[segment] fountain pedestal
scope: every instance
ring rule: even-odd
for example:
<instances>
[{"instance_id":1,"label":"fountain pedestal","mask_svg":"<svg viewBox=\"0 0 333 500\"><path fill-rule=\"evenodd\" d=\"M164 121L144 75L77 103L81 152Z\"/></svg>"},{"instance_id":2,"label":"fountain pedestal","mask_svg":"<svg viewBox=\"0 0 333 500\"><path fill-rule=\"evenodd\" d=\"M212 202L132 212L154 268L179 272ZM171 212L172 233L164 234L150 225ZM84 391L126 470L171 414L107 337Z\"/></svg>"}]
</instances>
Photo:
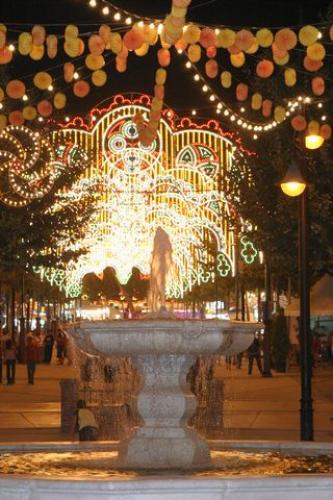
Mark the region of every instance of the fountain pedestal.
<instances>
[{"instance_id":1,"label":"fountain pedestal","mask_svg":"<svg viewBox=\"0 0 333 500\"><path fill-rule=\"evenodd\" d=\"M162 469L208 467L211 463L209 449L206 441L187 425L188 419L194 414L196 407L196 397L190 392L189 385L186 381L186 374L198 355L210 355L217 352L229 355L244 351L252 342L255 325L251 324L214 320L209 321L145 320L141 321L100 322L84 323L74 328L72 333L78 346L90 354L106 356L117 355L130 355L139 370L143 375L143 384L137 399L138 410L144 421L144 426L138 429L126 440L120 443L119 456L121 466L127 468Z\"/></svg>"}]
</instances>

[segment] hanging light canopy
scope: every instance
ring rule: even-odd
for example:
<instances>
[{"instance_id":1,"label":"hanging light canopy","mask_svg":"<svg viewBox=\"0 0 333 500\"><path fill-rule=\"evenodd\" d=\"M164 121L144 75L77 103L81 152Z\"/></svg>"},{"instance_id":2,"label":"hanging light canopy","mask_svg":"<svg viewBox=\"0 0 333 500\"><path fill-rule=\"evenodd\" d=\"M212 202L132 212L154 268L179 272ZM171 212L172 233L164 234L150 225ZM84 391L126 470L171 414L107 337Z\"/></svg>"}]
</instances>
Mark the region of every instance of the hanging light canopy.
<instances>
[{"instance_id":1,"label":"hanging light canopy","mask_svg":"<svg viewBox=\"0 0 333 500\"><path fill-rule=\"evenodd\" d=\"M282 180L280 184L281 189L287 196L294 197L298 196L302 194L306 187L306 183L299 169L298 165L294 162L292 162L287 171L285 176Z\"/></svg>"}]
</instances>

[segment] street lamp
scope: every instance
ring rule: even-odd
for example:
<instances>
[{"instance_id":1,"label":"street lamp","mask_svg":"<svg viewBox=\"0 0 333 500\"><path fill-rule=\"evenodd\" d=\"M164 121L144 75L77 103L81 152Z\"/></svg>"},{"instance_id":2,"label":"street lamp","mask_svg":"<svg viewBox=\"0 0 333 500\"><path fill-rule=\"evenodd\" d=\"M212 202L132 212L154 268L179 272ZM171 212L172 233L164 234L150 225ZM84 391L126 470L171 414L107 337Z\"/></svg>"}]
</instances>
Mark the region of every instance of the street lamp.
<instances>
[{"instance_id":1,"label":"street lamp","mask_svg":"<svg viewBox=\"0 0 333 500\"><path fill-rule=\"evenodd\" d=\"M313 441L313 414L311 385L312 367L310 319L310 298L308 274L308 252L307 233L308 229L307 224L307 186L296 163L292 163L280 185L283 192L287 195L293 197L299 197L299 206L298 223L299 239L298 243L299 273L300 316L299 328L301 356L300 357L301 379L301 406L300 413L301 435L301 440L306 441Z\"/></svg>"}]
</instances>

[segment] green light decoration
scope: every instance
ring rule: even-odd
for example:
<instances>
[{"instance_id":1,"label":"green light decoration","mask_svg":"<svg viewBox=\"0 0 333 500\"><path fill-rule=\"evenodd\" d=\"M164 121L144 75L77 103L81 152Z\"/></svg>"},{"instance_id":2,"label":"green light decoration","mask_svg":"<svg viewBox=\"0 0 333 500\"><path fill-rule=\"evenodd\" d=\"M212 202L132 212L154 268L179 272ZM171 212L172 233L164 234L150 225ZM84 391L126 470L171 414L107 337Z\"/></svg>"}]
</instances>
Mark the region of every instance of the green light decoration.
<instances>
[{"instance_id":1,"label":"green light decoration","mask_svg":"<svg viewBox=\"0 0 333 500\"><path fill-rule=\"evenodd\" d=\"M243 235L240 239L241 247L240 254L242 259L246 264L250 265L254 262L258 255L258 251L253 244L246 235Z\"/></svg>"},{"instance_id":2,"label":"green light decoration","mask_svg":"<svg viewBox=\"0 0 333 500\"><path fill-rule=\"evenodd\" d=\"M219 253L217 257L217 270L222 278L228 276L232 269L232 267L229 261L225 255L226 254L220 253Z\"/></svg>"}]
</instances>

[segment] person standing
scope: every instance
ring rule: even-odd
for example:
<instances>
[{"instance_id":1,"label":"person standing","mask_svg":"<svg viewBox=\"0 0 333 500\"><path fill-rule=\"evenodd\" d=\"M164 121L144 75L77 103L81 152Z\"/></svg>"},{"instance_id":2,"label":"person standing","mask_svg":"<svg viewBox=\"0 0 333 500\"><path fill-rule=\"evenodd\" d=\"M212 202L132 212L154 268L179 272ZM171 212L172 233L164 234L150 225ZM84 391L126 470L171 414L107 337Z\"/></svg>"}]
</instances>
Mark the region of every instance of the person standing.
<instances>
[{"instance_id":1,"label":"person standing","mask_svg":"<svg viewBox=\"0 0 333 500\"><path fill-rule=\"evenodd\" d=\"M248 349L248 358L249 362L248 369L248 375L252 374L253 363L255 359L256 360L257 366L260 373L262 374L261 353L259 340L257 336L256 335L252 343Z\"/></svg>"},{"instance_id":2,"label":"person standing","mask_svg":"<svg viewBox=\"0 0 333 500\"><path fill-rule=\"evenodd\" d=\"M13 384L15 383L16 361L16 349L14 344L12 340L8 339L5 344L4 355L4 360L6 364L7 385Z\"/></svg>"},{"instance_id":3,"label":"person standing","mask_svg":"<svg viewBox=\"0 0 333 500\"><path fill-rule=\"evenodd\" d=\"M54 342L54 338L50 330L49 330L46 335L44 339L44 362L48 364L50 364L50 363L52 359L53 348Z\"/></svg>"},{"instance_id":4,"label":"person standing","mask_svg":"<svg viewBox=\"0 0 333 500\"><path fill-rule=\"evenodd\" d=\"M32 336L27 336L26 357L27 373L28 379L28 383L30 384L34 384L34 376L36 368L36 365L38 361L39 357L39 350L38 346L36 342Z\"/></svg>"}]
</instances>

